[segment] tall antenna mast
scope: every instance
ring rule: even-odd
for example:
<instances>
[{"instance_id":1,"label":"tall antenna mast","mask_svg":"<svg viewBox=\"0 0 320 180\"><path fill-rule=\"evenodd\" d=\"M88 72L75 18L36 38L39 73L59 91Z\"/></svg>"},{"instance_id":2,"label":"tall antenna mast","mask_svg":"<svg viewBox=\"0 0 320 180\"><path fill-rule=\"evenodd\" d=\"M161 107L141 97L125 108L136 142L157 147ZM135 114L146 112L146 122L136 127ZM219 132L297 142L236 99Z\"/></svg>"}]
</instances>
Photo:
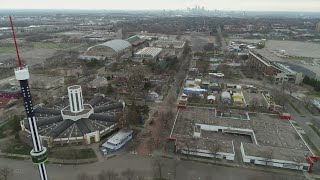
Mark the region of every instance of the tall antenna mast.
<instances>
[{"instance_id":1,"label":"tall antenna mast","mask_svg":"<svg viewBox=\"0 0 320 180\"><path fill-rule=\"evenodd\" d=\"M14 28L11 15L10 17L9 15L12 32L12 33L15 45L18 61L18 63L19 67L15 69L15 75L17 80L19 80L22 93L24 102L25 109L29 125L32 138L33 146L33 148L30 153L33 163L38 165L41 180L48 180L47 175L45 164L44 164L47 160L47 150L45 147L41 146L41 140L38 131L38 129L35 116L32 102L31 93L28 83L29 76L29 72L27 67L23 67L22 64L20 57L15 35Z\"/></svg>"},{"instance_id":2,"label":"tall antenna mast","mask_svg":"<svg viewBox=\"0 0 320 180\"><path fill-rule=\"evenodd\" d=\"M12 18L13 17L9 16L10 20L10 22L12 30L13 39L15 44L16 52L17 55L19 68L22 69L22 64L18 48L17 44L16 39L14 28L12 20Z\"/></svg>"}]
</instances>

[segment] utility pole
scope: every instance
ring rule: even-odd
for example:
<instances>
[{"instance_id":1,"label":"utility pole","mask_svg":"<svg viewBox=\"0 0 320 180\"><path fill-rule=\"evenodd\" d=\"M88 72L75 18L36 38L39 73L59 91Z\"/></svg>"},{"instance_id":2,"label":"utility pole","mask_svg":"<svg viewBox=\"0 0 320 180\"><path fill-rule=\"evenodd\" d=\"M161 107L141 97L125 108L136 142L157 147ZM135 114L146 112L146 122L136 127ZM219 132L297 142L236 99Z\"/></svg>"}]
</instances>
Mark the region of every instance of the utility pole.
<instances>
[{"instance_id":1,"label":"utility pole","mask_svg":"<svg viewBox=\"0 0 320 180\"><path fill-rule=\"evenodd\" d=\"M19 67L15 69L15 76L17 80L19 80L24 102L25 109L30 129L31 134L32 136L33 148L30 153L33 163L38 165L39 170L40 174L41 180L48 180L47 175L45 164L44 164L47 160L47 150L45 147L41 146L41 140L39 136L38 129L35 116L32 102L31 93L28 83L29 75L28 67L27 66L23 66L21 61L17 44L11 15L10 17L10 23L11 25L13 38L15 45L18 62Z\"/></svg>"}]
</instances>

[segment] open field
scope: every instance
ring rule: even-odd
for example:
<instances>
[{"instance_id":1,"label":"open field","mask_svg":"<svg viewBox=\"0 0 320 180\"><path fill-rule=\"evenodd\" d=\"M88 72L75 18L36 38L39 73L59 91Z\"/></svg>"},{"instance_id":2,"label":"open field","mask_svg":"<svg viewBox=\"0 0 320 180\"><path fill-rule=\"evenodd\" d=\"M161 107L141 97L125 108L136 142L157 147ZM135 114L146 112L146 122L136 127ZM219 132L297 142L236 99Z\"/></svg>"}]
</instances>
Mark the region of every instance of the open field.
<instances>
[{"instance_id":1,"label":"open field","mask_svg":"<svg viewBox=\"0 0 320 180\"><path fill-rule=\"evenodd\" d=\"M320 58L320 53L319 48L320 50L320 44L308 42L288 41L272 40L268 40L266 44L266 48L271 51L283 49L284 50L289 54L289 56L311 57L314 58Z\"/></svg>"},{"instance_id":2,"label":"open field","mask_svg":"<svg viewBox=\"0 0 320 180\"><path fill-rule=\"evenodd\" d=\"M58 50L64 50L76 48L81 46L82 48L81 44L62 43L42 42L31 42L33 43L19 45L20 54L22 59L26 64L30 65L39 64L45 61L45 59L53 56L57 51ZM1 47L0 50L0 62L2 62L7 61L11 59L16 59L15 49L13 45L8 47Z\"/></svg>"}]
</instances>

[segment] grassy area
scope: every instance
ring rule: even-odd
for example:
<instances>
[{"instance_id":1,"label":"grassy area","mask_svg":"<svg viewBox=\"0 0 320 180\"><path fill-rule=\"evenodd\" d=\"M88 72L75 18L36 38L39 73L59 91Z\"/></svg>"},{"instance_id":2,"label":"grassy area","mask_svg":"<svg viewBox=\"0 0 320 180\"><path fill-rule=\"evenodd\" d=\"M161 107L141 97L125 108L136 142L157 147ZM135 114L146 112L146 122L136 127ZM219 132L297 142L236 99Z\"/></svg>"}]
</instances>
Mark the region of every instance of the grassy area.
<instances>
[{"instance_id":1,"label":"grassy area","mask_svg":"<svg viewBox=\"0 0 320 180\"><path fill-rule=\"evenodd\" d=\"M6 133L6 131L7 133L9 128L8 123L6 123L6 124L0 127L0 139L5 138L7 136Z\"/></svg>"},{"instance_id":2,"label":"grassy area","mask_svg":"<svg viewBox=\"0 0 320 180\"><path fill-rule=\"evenodd\" d=\"M320 97L320 91L315 91L311 93L310 94L310 95L318 97Z\"/></svg>"},{"instance_id":3,"label":"grassy area","mask_svg":"<svg viewBox=\"0 0 320 180\"><path fill-rule=\"evenodd\" d=\"M316 146L310 139L307 135L303 134L301 134L303 138L308 145L311 149L315 155L319 156L320 154L320 153L317 147Z\"/></svg>"},{"instance_id":4,"label":"grassy area","mask_svg":"<svg viewBox=\"0 0 320 180\"><path fill-rule=\"evenodd\" d=\"M81 149L76 149L76 147L72 147L68 148L63 149L65 150L50 151L49 149L49 154L47 155L51 158L62 159L67 160L86 159L96 158L97 157L93 149L89 148ZM6 145L5 147L1 147L1 151L4 153L16 154L23 155L30 155L30 151L32 150L32 147L23 143L18 140L14 140L7 144Z\"/></svg>"},{"instance_id":5,"label":"grassy area","mask_svg":"<svg viewBox=\"0 0 320 180\"><path fill-rule=\"evenodd\" d=\"M299 127L299 125L295 122L291 122L295 127Z\"/></svg>"},{"instance_id":6,"label":"grassy area","mask_svg":"<svg viewBox=\"0 0 320 180\"><path fill-rule=\"evenodd\" d=\"M300 115L303 115L299 109L290 101L288 101L289 105Z\"/></svg>"},{"instance_id":7,"label":"grassy area","mask_svg":"<svg viewBox=\"0 0 320 180\"><path fill-rule=\"evenodd\" d=\"M13 144L11 144L4 149L1 151L5 153L15 154L26 155L30 155L30 150L31 152L32 147L29 146L18 141L14 141L16 142L10 142Z\"/></svg>"},{"instance_id":8,"label":"grassy area","mask_svg":"<svg viewBox=\"0 0 320 180\"><path fill-rule=\"evenodd\" d=\"M45 42L32 42L34 43L30 43L33 48L36 49L41 49L39 48L46 49L64 49L72 47L79 45L80 44L65 43L61 43Z\"/></svg>"},{"instance_id":9,"label":"grassy area","mask_svg":"<svg viewBox=\"0 0 320 180\"><path fill-rule=\"evenodd\" d=\"M15 47L13 46L11 47L0 47L0 53L14 53L15 51Z\"/></svg>"},{"instance_id":10,"label":"grassy area","mask_svg":"<svg viewBox=\"0 0 320 180\"><path fill-rule=\"evenodd\" d=\"M77 149L72 147L64 150L60 150L54 151L49 152L49 157L60 159L69 160L81 159L85 159L96 158L97 157L94 151L90 148L82 149Z\"/></svg>"},{"instance_id":11,"label":"grassy area","mask_svg":"<svg viewBox=\"0 0 320 180\"><path fill-rule=\"evenodd\" d=\"M81 45L80 44L74 43L63 43L45 42L30 42L27 44L19 44L19 50L22 52L34 49L66 49L71 48L77 46ZM3 46L5 47L0 47L0 54L3 53L15 53L15 47L13 46Z\"/></svg>"},{"instance_id":12,"label":"grassy area","mask_svg":"<svg viewBox=\"0 0 320 180\"><path fill-rule=\"evenodd\" d=\"M7 123L0 127L0 139L5 138L5 137L13 135L19 132L20 128L20 120L23 119L24 116L15 115L12 119L10 119Z\"/></svg>"},{"instance_id":13,"label":"grassy area","mask_svg":"<svg viewBox=\"0 0 320 180\"><path fill-rule=\"evenodd\" d=\"M309 128L310 126L314 132L320 137L320 132L318 128L311 124L309 124Z\"/></svg>"}]
</instances>

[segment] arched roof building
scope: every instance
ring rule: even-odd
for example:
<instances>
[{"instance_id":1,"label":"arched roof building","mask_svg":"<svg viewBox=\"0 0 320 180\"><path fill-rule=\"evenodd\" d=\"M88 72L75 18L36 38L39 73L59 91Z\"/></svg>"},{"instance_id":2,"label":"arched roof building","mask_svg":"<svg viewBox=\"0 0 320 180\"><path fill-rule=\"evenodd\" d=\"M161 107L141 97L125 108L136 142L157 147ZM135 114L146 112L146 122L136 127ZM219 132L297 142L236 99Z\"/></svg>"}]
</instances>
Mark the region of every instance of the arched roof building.
<instances>
[{"instance_id":1,"label":"arched roof building","mask_svg":"<svg viewBox=\"0 0 320 180\"><path fill-rule=\"evenodd\" d=\"M103 56L107 58L112 58L117 56L121 56L124 54L125 54L130 51L132 46L131 45L128 41L117 39L115 40L107 41L107 42L93 46L89 48L88 49L86 54L90 56Z\"/></svg>"}]
</instances>

